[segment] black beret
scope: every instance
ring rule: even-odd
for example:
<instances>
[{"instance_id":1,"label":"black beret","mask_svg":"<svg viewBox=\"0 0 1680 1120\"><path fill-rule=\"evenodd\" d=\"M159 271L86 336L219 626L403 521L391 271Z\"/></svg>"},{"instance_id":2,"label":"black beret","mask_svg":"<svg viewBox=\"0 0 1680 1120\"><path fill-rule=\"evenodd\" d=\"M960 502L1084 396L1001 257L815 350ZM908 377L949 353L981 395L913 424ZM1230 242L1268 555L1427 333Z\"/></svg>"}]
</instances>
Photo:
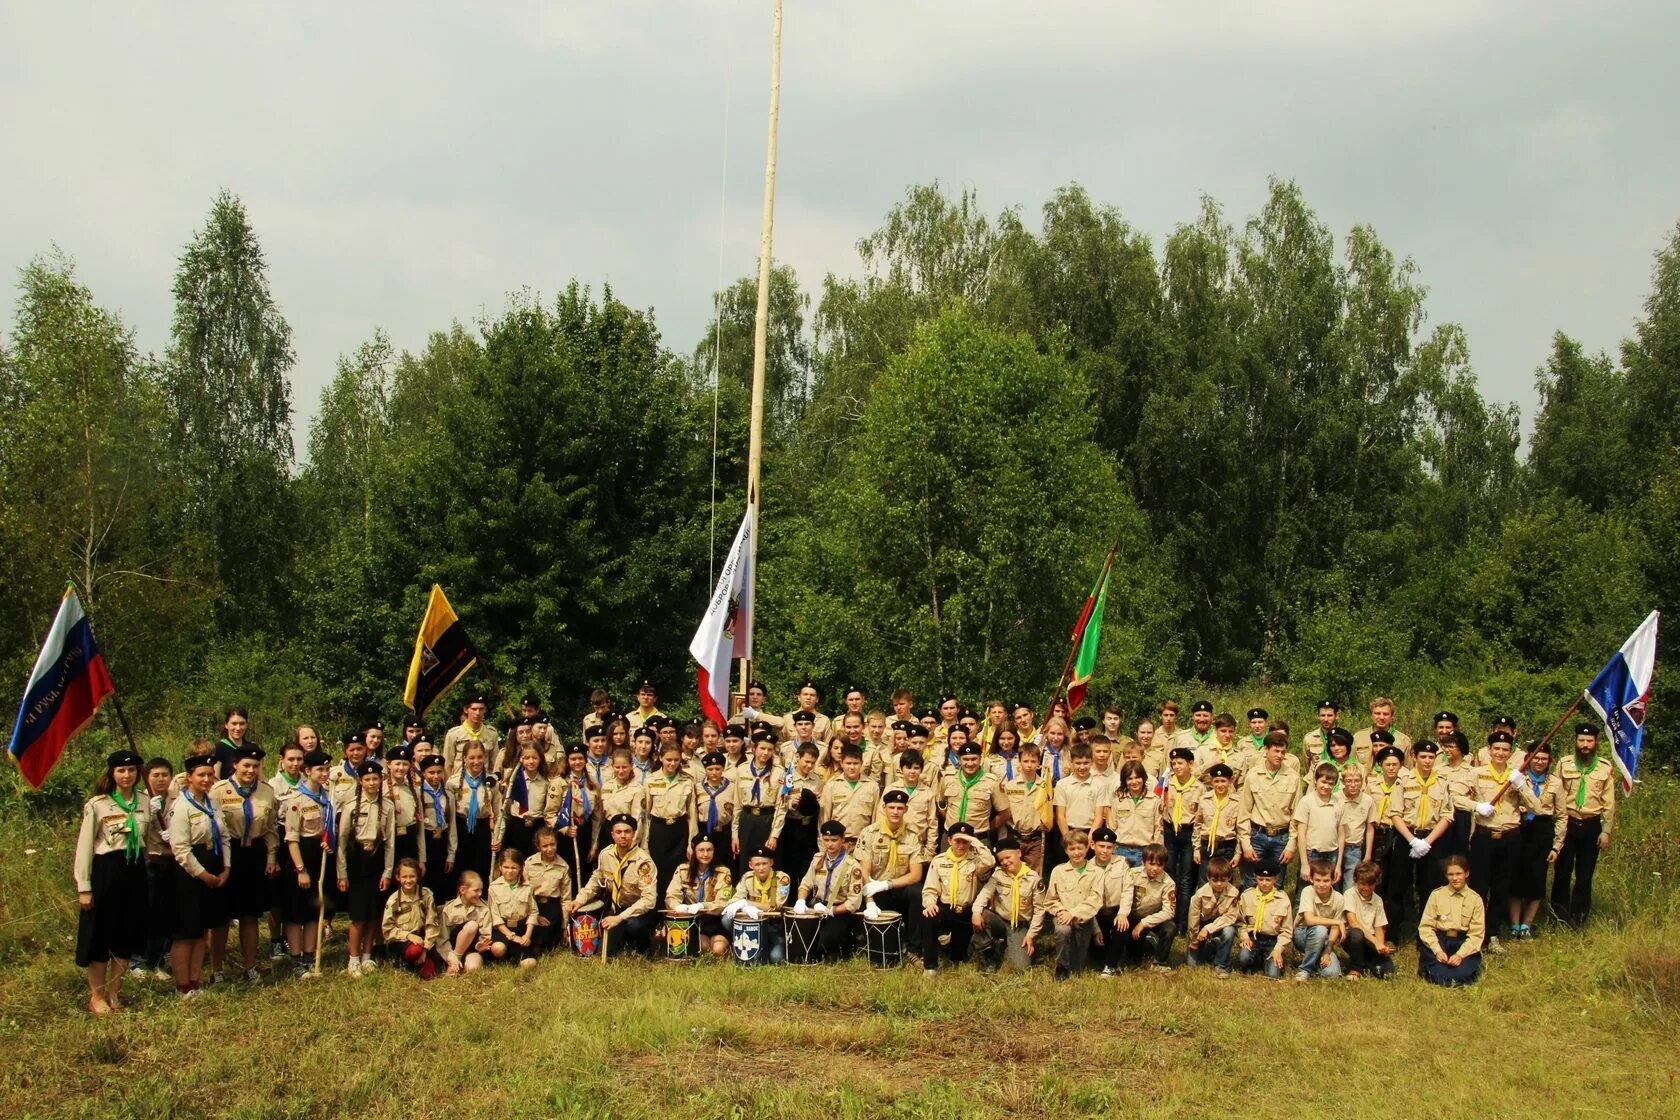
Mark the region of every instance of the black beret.
<instances>
[{"instance_id":1,"label":"black beret","mask_svg":"<svg viewBox=\"0 0 1680 1120\"><path fill-rule=\"evenodd\" d=\"M591 725L584 733L586 738L591 739L599 737L605 738L608 733L605 723Z\"/></svg>"},{"instance_id":2,"label":"black beret","mask_svg":"<svg viewBox=\"0 0 1680 1120\"><path fill-rule=\"evenodd\" d=\"M332 757L326 752L318 748L305 753L302 764L306 768L324 765L331 765ZM439 764L443 761L439 758Z\"/></svg>"},{"instance_id":3,"label":"black beret","mask_svg":"<svg viewBox=\"0 0 1680 1120\"><path fill-rule=\"evenodd\" d=\"M1277 878L1279 874L1279 868L1277 864L1269 859L1261 862L1255 869L1255 875L1273 878Z\"/></svg>"},{"instance_id":4,"label":"black beret","mask_svg":"<svg viewBox=\"0 0 1680 1120\"><path fill-rule=\"evenodd\" d=\"M1248 710L1246 718L1250 720L1259 719L1269 719L1269 713L1263 708L1256 707Z\"/></svg>"},{"instance_id":5,"label":"black beret","mask_svg":"<svg viewBox=\"0 0 1680 1120\"><path fill-rule=\"evenodd\" d=\"M635 687L635 691L657 691L650 680L644 678L639 681Z\"/></svg>"},{"instance_id":6,"label":"black beret","mask_svg":"<svg viewBox=\"0 0 1680 1120\"><path fill-rule=\"evenodd\" d=\"M483 705L488 708L491 705L487 695L480 693L471 696L467 702L468 705L477 704Z\"/></svg>"},{"instance_id":7,"label":"black beret","mask_svg":"<svg viewBox=\"0 0 1680 1120\"><path fill-rule=\"evenodd\" d=\"M526 692L521 699L521 704L536 707L541 707L541 699L533 692Z\"/></svg>"},{"instance_id":8,"label":"black beret","mask_svg":"<svg viewBox=\"0 0 1680 1120\"><path fill-rule=\"evenodd\" d=\"M1514 718L1508 715L1500 715L1495 718L1492 725L1495 727L1515 728L1516 724Z\"/></svg>"},{"instance_id":9,"label":"black beret","mask_svg":"<svg viewBox=\"0 0 1680 1120\"><path fill-rule=\"evenodd\" d=\"M371 774L376 776L382 774L383 769L380 763L376 760L370 758L363 763L358 772L358 777L364 777Z\"/></svg>"},{"instance_id":10,"label":"black beret","mask_svg":"<svg viewBox=\"0 0 1680 1120\"><path fill-rule=\"evenodd\" d=\"M415 716L405 717L403 725L404 731L425 727L423 722Z\"/></svg>"},{"instance_id":11,"label":"black beret","mask_svg":"<svg viewBox=\"0 0 1680 1120\"><path fill-rule=\"evenodd\" d=\"M971 740L966 742L957 750L958 757L979 756L982 752L980 744Z\"/></svg>"},{"instance_id":12,"label":"black beret","mask_svg":"<svg viewBox=\"0 0 1680 1120\"><path fill-rule=\"evenodd\" d=\"M133 766L138 768L144 764L143 758L137 753L131 750L123 749L111 753L107 759L107 767L113 769L125 766Z\"/></svg>"},{"instance_id":13,"label":"black beret","mask_svg":"<svg viewBox=\"0 0 1680 1120\"><path fill-rule=\"evenodd\" d=\"M366 720L362 726L362 731L377 730L382 732L385 730L383 722L376 718Z\"/></svg>"},{"instance_id":14,"label":"black beret","mask_svg":"<svg viewBox=\"0 0 1680 1120\"><path fill-rule=\"evenodd\" d=\"M846 833L844 824L837 820L831 820L824 823L819 830L819 834L823 836L837 836L844 837Z\"/></svg>"},{"instance_id":15,"label":"black beret","mask_svg":"<svg viewBox=\"0 0 1680 1120\"><path fill-rule=\"evenodd\" d=\"M701 760L702 766L708 768L714 766L723 766L727 765L727 757L723 752L717 751L714 751L705 753Z\"/></svg>"},{"instance_id":16,"label":"black beret","mask_svg":"<svg viewBox=\"0 0 1680 1120\"><path fill-rule=\"evenodd\" d=\"M801 709L793 714L791 718L793 723L805 723L814 724L816 720L815 713L813 712Z\"/></svg>"},{"instance_id":17,"label":"black beret","mask_svg":"<svg viewBox=\"0 0 1680 1120\"><path fill-rule=\"evenodd\" d=\"M259 747L253 744L247 744L235 749L235 760L247 760L262 761L265 757L265 752Z\"/></svg>"},{"instance_id":18,"label":"black beret","mask_svg":"<svg viewBox=\"0 0 1680 1120\"><path fill-rule=\"evenodd\" d=\"M919 724L915 724L908 733L910 737L926 739L930 734L927 728Z\"/></svg>"},{"instance_id":19,"label":"black beret","mask_svg":"<svg viewBox=\"0 0 1680 1120\"><path fill-rule=\"evenodd\" d=\"M748 691L757 690L767 695L768 691L760 680L755 679L748 682L744 691Z\"/></svg>"},{"instance_id":20,"label":"black beret","mask_svg":"<svg viewBox=\"0 0 1680 1120\"><path fill-rule=\"evenodd\" d=\"M420 761L420 766L422 770L430 769L435 766L442 767L446 765L446 761L443 756L434 753L424 756Z\"/></svg>"},{"instance_id":21,"label":"black beret","mask_svg":"<svg viewBox=\"0 0 1680 1120\"><path fill-rule=\"evenodd\" d=\"M970 840L974 839L975 834L973 827L964 821L952 825L947 831L947 839L955 839L959 837L964 837Z\"/></svg>"},{"instance_id":22,"label":"black beret","mask_svg":"<svg viewBox=\"0 0 1680 1120\"><path fill-rule=\"evenodd\" d=\"M896 720L891 725L891 730L904 732L909 735L919 726L912 721L906 720Z\"/></svg>"},{"instance_id":23,"label":"black beret","mask_svg":"<svg viewBox=\"0 0 1680 1120\"><path fill-rule=\"evenodd\" d=\"M1333 700L1327 699L1320 699L1315 706L1318 709L1329 708L1339 713L1341 709L1340 705Z\"/></svg>"},{"instance_id":24,"label":"black beret","mask_svg":"<svg viewBox=\"0 0 1680 1120\"><path fill-rule=\"evenodd\" d=\"M1459 721L1458 716L1450 711L1445 710L1435 713L1432 719L1432 723L1449 722L1456 726Z\"/></svg>"},{"instance_id":25,"label":"black beret","mask_svg":"<svg viewBox=\"0 0 1680 1120\"><path fill-rule=\"evenodd\" d=\"M399 744L386 751L386 761L413 761L413 751L410 744Z\"/></svg>"},{"instance_id":26,"label":"black beret","mask_svg":"<svg viewBox=\"0 0 1680 1120\"><path fill-rule=\"evenodd\" d=\"M821 696L821 690L814 680L808 679L801 683L799 690L801 691L807 688L814 690Z\"/></svg>"},{"instance_id":27,"label":"black beret","mask_svg":"<svg viewBox=\"0 0 1680 1120\"><path fill-rule=\"evenodd\" d=\"M360 731L352 731L344 733L341 739L341 744L346 747L353 744L364 744L365 742Z\"/></svg>"},{"instance_id":28,"label":"black beret","mask_svg":"<svg viewBox=\"0 0 1680 1120\"><path fill-rule=\"evenodd\" d=\"M1336 727L1331 730L1329 737L1332 743L1339 743L1347 746L1351 746L1353 741L1353 735L1348 729L1341 727Z\"/></svg>"},{"instance_id":29,"label":"black beret","mask_svg":"<svg viewBox=\"0 0 1680 1120\"><path fill-rule=\"evenodd\" d=\"M850 696L854 692L862 695L866 695L863 689L854 685L846 685L840 691L843 698Z\"/></svg>"},{"instance_id":30,"label":"black beret","mask_svg":"<svg viewBox=\"0 0 1680 1120\"><path fill-rule=\"evenodd\" d=\"M1370 741L1373 743L1394 744L1395 740L1393 733L1385 729L1375 729L1370 734Z\"/></svg>"},{"instance_id":31,"label":"black beret","mask_svg":"<svg viewBox=\"0 0 1680 1120\"><path fill-rule=\"evenodd\" d=\"M749 854L749 859L756 859L761 858L773 861L775 857L773 852L764 847L760 846L752 850Z\"/></svg>"},{"instance_id":32,"label":"black beret","mask_svg":"<svg viewBox=\"0 0 1680 1120\"><path fill-rule=\"evenodd\" d=\"M964 707L960 710L958 716L959 720L979 720L978 714L972 709Z\"/></svg>"},{"instance_id":33,"label":"black beret","mask_svg":"<svg viewBox=\"0 0 1680 1120\"><path fill-rule=\"evenodd\" d=\"M1021 847L1019 841L1012 836L1005 836L996 842L993 848L994 853L1000 853L1004 851L1020 851Z\"/></svg>"},{"instance_id":34,"label":"black beret","mask_svg":"<svg viewBox=\"0 0 1680 1120\"><path fill-rule=\"evenodd\" d=\"M1438 754L1440 750L1439 745L1432 740L1426 739L1414 743L1412 750L1414 755L1423 754Z\"/></svg>"},{"instance_id":35,"label":"black beret","mask_svg":"<svg viewBox=\"0 0 1680 1120\"><path fill-rule=\"evenodd\" d=\"M1105 826L1095 829L1090 835L1091 842L1117 842L1117 834L1111 829Z\"/></svg>"},{"instance_id":36,"label":"black beret","mask_svg":"<svg viewBox=\"0 0 1680 1120\"><path fill-rule=\"evenodd\" d=\"M767 729L760 728L752 733L752 741L755 743L768 743L775 744L777 741L775 734Z\"/></svg>"},{"instance_id":37,"label":"black beret","mask_svg":"<svg viewBox=\"0 0 1680 1120\"><path fill-rule=\"evenodd\" d=\"M953 694L945 693L940 695L939 704L941 707L947 703L957 702L958 698Z\"/></svg>"},{"instance_id":38,"label":"black beret","mask_svg":"<svg viewBox=\"0 0 1680 1120\"><path fill-rule=\"evenodd\" d=\"M745 738L747 734L747 729L744 724L737 722L731 722L726 724L723 730L723 736L727 738Z\"/></svg>"},{"instance_id":39,"label":"black beret","mask_svg":"<svg viewBox=\"0 0 1680 1120\"><path fill-rule=\"evenodd\" d=\"M1188 761L1194 761L1194 751L1187 747L1173 747L1169 752L1169 760L1176 760L1180 759Z\"/></svg>"},{"instance_id":40,"label":"black beret","mask_svg":"<svg viewBox=\"0 0 1680 1120\"><path fill-rule=\"evenodd\" d=\"M1221 762L1210 766L1205 772L1206 776L1210 778L1217 778L1221 777L1229 779L1233 777L1233 770L1229 765Z\"/></svg>"},{"instance_id":41,"label":"black beret","mask_svg":"<svg viewBox=\"0 0 1680 1120\"><path fill-rule=\"evenodd\" d=\"M1496 743L1504 743L1508 744L1513 743L1513 736L1509 731L1503 730L1497 730L1489 733L1487 737L1487 742L1490 746Z\"/></svg>"},{"instance_id":42,"label":"black beret","mask_svg":"<svg viewBox=\"0 0 1680 1120\"><path fill-rule=\"evenodd\" d=\"M1576 725L1575 730L1575 735L1583 735L1597 737L1598 733L1597 728L1591 723L1583 722Z\"/></svg>"},{"instance_id":43,"label":"black beret","mask_svg":"<svg viewBox=\"0 0 1680 1120\"><path fill-rule=\"evenodd\" d=\"M216 757L212 754L196 754L186 756L183 761L183 771L189 772L195 769L205 766L214 767L218 765Z\"/></svg>"},{"instance_id":44,"label":"black beret","mask_svg":"<svg viewBox=\"0 0 1680 1120\"><path fill-rule=\"evenodd\" d=\"M1212 713L1214 709L1213 704L1209 701L1204 699L1195 701L1191 706L1190 712L1194 713L1203 712Z\"/></svg>"},{"instance_id":45,"label":"black beret","mask_svg":"<svg viewBox=\"0 0 1680 1120\"><path fill-rule=\"evenodd\" d=\"M909 798L907 791L900 789L891 789L882 794L882 800L883 804L908 804Z\"/></svg>"},{"instance_id":46,"label":"black beret","mask_svg":"<svg viewBox=\"0 0 1680 1120\"><path fill-rule=\"evenodd\" d=\"M1404 754L1397 747L1390 745L1384 747L1376 752L1373 760L1379 764L1391 757L1400 762L1404 763Z\"/></svg>"},{"instance_id":47,"label":"black beret","mask_svg":"<svg viewBox=\"0 0 1680 1120\"><path fill-rule=\"evenodd\" d=\"M609 828L614 828L621 824L625 825L634 829L638 828L638 822L632 815L622 814L616 814L609 818Z\"/></svg>"},{"instance_id":48,"label":"black beret","mask_svg":"<svg viewBox=\"0 0 1680 1120\"><path fill-rule=\"evenodd\" d=\"M1098 721L1091 717L1085 715L1074 720L1072 724L1073 729L1077 731L1082 730L1092 730L1098 725Z\"/></svg>"}]
</instances>

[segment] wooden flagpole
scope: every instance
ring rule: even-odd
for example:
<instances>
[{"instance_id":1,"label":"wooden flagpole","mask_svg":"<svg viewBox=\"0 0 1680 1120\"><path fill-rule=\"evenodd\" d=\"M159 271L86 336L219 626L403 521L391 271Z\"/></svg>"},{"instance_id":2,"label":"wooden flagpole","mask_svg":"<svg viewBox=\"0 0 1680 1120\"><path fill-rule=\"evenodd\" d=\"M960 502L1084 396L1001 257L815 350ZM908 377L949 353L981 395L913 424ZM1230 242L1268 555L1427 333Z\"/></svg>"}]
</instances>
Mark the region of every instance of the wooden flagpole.
<instances>
[{"instance_id":1,"label":"wooden flagpole","mask_svg":"<svg viewBox=\"0 0 1680 1120\"><path fill-rule=\"evenodd\" d=\"M1044 719L1050 718L1050 712L1056 702L1062 695L1077 654L1084 630L1079 630L1070 641L1070 650L1054 692L1045 709ZM1096 587L1100 590L1113 564L1121 539L1117 535L1105 559ZM1089 619L1085 618L1086 624L1089 625ZM1094 607L1094 597L1091 601Z\"/></svg>"}]
</instances>

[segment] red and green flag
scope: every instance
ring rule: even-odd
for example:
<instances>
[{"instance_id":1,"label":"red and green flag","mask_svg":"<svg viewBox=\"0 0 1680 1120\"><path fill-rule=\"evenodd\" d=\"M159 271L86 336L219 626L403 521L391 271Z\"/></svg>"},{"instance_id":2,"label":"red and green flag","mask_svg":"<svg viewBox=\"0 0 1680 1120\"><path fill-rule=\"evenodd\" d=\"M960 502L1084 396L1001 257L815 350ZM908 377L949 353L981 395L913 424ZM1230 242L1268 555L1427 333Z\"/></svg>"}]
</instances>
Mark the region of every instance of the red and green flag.
<instances>
[{"instance_id":1,"label":"red and green flag","mask_svg":"<svg viewBox=\"0 0 1680 1120\"><path fill-rule=\"evenodd\" d=\"M1072 663L1072 677L1066 690L1069 712L1077 710L1084 700L1089 682L1094 674L1104 608L1114 554L1112 549L1098 578L1084 605L1072 634L1074 653Z\"/></svg>"}]
</instances>

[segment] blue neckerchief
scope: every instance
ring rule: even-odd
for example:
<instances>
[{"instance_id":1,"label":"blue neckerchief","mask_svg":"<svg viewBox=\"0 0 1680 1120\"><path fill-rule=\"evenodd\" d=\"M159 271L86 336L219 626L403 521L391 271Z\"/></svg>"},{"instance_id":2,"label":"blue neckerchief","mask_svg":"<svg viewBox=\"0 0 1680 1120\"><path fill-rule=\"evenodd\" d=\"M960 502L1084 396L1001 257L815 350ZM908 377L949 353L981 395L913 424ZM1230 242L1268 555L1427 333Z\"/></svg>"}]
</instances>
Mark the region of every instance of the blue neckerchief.
<instances>
[{"instance_id":1,"label":"blue neckerchief","mask_svg":"<svg viewBox=\"0 0 1680 1120\"><path fill-rule=\"evenodd\" d=\"M481 776L475 780L471 775L463 771L463 782L470 790L468 809L467 830L469 835L475 832L479 811L479 791L484 784L485 778Z\"/></svg>"},{"instance_id":2,"label":"blue neckerchief","mask_svg":"<svg viewBox=\"0 0 1680 1120\"><path fill-rule=\"evenodd\" d=\"M1052 764L1051 780L1053 784L1060 781L1061 777L1061 758L1062 752L1053 750L1046 746L1042 752L1050 756Z\"/></svg>"},{"instance_id":3,"label":"blue neckerchief","mask_svg":"<svg viewBox=\"0 0 1680 1120\"><path fill-rule=\"evenodd\" d=\"M183 788L180 794L193 808L202 813L208 818L211 834L211 846L220 854L222 850L221 830L219 824L219 814L195 800L189 792Z\"/></svg>"},{"instance_id":4,"label":"blue neckerchief","mask_svg":"<svg viewBox=\"0 0 1680 1120\"><path fill-rule=\"evenodd\" d=\"M639 760L632 756L632 762L635 769L639 772L638 777L640 782L644 785L647 783L651 770L652 765L651 758L646 762Z\"/></svg>"},{"instance_id":5,"label":"blue neckerchief","mask_svg":"<svg viewBox=\"0 0 1680 1120\"><path fill-rule=\"evenodd\" d=\"M604 785L602 774L604 769L610 767L611 761L610 754L598 757L586 754L586 762L592 770L595 783L599 789Z\"/></svg>"},{"instance_id":6,"label":"blue neckerchief","mask_svg":"<svg viewBox=\"0 0 1680 1120\"><path fill-rule=\"evenodd\" d=\"M832 881L833 875L839 865L845 858L846 853L842 852L831 861L825 861L826 876L824 884L822 901L828 903L831 899Z\"/></svg>"},{"instance_id":7,"label":"blue neckerchief","mask_svg":"<svg viewBox=\"0 0 1680 1120\"><path fill-rule=\"evenodd\" d=\"M435 827L442 829L445 825L445 817L442 790L435 789L428 783L422 780L422 788L432 802L436 821Z\"/></svg>"},{"instance_id":8,"label":"blue neckerchief","mask_svg":"<svg viewBox=\"0 0 1680 1120\"><path fill-rule=\"evenodd\" d=\"M1018 751L1013 753L1007 753L999 751L997 754L1005 763L1006 771L1006 780L1013 780L1014 774L1014 764L1018 756Z\"/></svg>"},{"instance_id":9,"label":"blue neckerchief","mask_svg":"<svg viewBox=\"0 0 1680 1120\"><path fill-rule=\"evenodd\" d=\"M1527 771L1526 776L1530 784L1533 795L1537 800L1545 783L1545 774L1537 775ZM1524 823L1533 819L1537 815L1532 812L1524 812Z\"/></svg>"},{"instance_id":10,"label":"blue neckerchief","mask_svg":"<svg viewBox=\"0 0 1680 1120\"><path fill-rule=\"evenodd\" d=\"M725 778L721 786L714 791L702 781L701 788L707 795L709 800L707 832L712 832L716 830L718 823L717 798L730 785L729 780Z\"/></svg>"},{"instance_id":11,"label":"blue neckerchief","mask_svg":"<svg viewBox=\"0 0 1680 1120\"><path fill-rule=\"evenodd\" d=\"M332 800L325 787L318 793L310 791L306 783L300 782L297 788L297 792L315 802L322 812L322 829L323 843L330 848L335 834L335 812Z\"/></svg>"},{"instance_id":12,"label":"blue neckerchief","mask_svg":"<svg viewBox=\"0 0 1680 1120\"><path fill-rule=\"evenodd\" d=\"M508 796L510 801L516 801L527 810L531 807L527 804L528 788L525 768L518 765Z\"/></svg>"},{"instance_id":13,"label":"blue neckerchief","mask_svg":"<svg viewBox=\"0 0 1680 1120\"><path fill-rule=\"evenodd\" d=\"M254 781L249 789L242 788L237 782L230 779L230 785L243 798L244 837L247 841L251 839L251 832L254 822L253 810L251 800L259 783Z\"/></svg>"},{"instance_id":14,"label":"blue neckerchief","mask_svg":"<svg viewBox=\"0 0 1680 1120\"><path fill-rule=\"evenodd\" d=\"M755 804L760 801L761 780L771 772L771 765L768 761L761 772L752 763L748 762L749 773L754 777L753 792L753 800Z\"/></svg>"},{"instance_id":15,"label":"blue neckerchief","mask_svg":"<svg viewBox=\"0 0 1680 1120\"><path fill-rule=\"evenodd\" d=\"M712 869L709 867L705 870L699 873L696 889L696 902L704 903L706 900L706 891L707 885L713 874Z\"/></svg>"}]
</instances>

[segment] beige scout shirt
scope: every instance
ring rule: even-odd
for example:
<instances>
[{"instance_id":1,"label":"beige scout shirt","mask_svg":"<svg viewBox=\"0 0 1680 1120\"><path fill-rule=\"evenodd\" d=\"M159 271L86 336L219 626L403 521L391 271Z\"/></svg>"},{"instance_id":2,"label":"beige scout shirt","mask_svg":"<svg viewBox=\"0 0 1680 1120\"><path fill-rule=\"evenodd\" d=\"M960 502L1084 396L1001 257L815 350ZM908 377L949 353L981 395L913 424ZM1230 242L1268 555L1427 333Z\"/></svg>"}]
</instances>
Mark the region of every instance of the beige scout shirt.
<instances>
[{"instance_id":1,"label":"beige scout shirt","mask_svg":"<svg viewBox=\"0 0 1680 1120\"><path fill-rule=\"evenodd\" d=\"M1481 951L1485 934L1485 908L1482 898L1467 885L1456 891L1450 886L1437 887L1429 896L1419 923L1418 937L1433 954L1443 951L1439 938L1440 933L1464 932L1467 936L1457 952L1462 956L1469 956Z\"/></svg>"},{"instance_id":2,"label":"beige scout shirt","mask_svg":"<svg viewBox=\"0 0 1680 1120\"><path fill-rule=\"evenodd\" d=\"M971 842L969 855L958 860L951 848L931 860L922 888L922 903L924 908L939 904L947 905L959 910L967 909L972 905L981 885L997 862L984 842Z\"/></svg>"}]
</instances>

